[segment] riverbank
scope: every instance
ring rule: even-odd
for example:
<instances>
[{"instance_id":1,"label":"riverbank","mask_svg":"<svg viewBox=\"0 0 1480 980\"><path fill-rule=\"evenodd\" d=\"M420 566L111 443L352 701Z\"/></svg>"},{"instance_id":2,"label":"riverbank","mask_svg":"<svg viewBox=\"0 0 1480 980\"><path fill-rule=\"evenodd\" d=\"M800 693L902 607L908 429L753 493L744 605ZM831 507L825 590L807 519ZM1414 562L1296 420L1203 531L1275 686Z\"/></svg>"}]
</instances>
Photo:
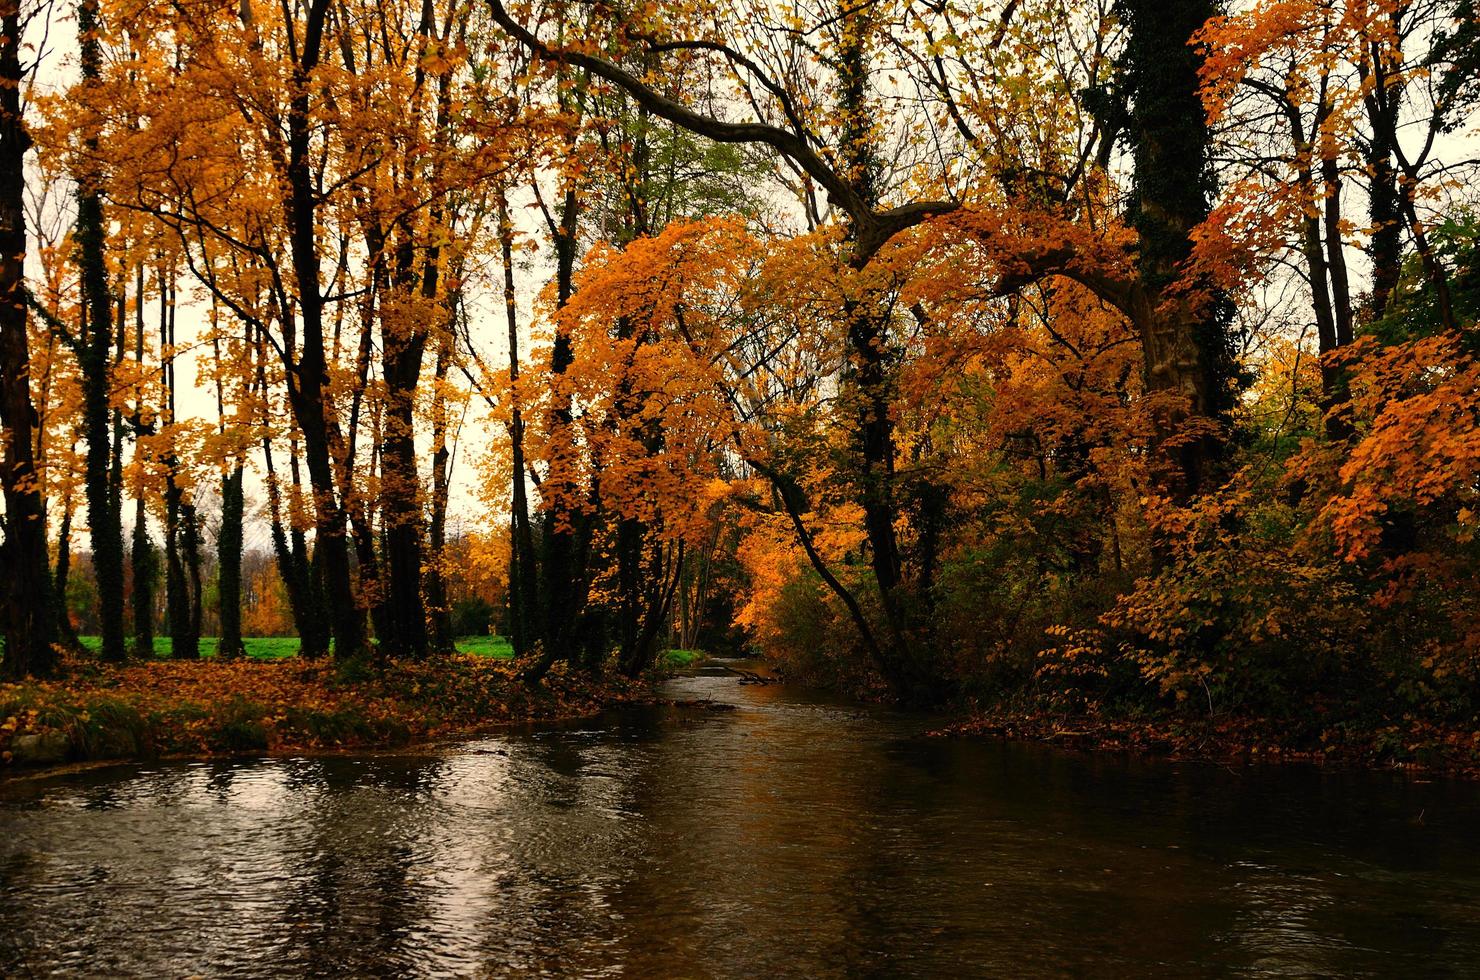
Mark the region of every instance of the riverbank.
<instances>
[{"instance_id":1,"label":"riverbank","mask_svg":"<svg viewBox=\"0 0 1480 980\"><path fill-rule=\"evenodd\" d=\"M1412 718L1296 724L1288 720L1233 716L1213 718L1120 718L997 708L953 723L931 734L950 737L989 737L1042 742L1089 751L1130 753L1231 764L1292 762L1378 770L1397 770L1480 779L1480 727L1448 725Z\"/></svg>"},{"instance_id":2,"label":"riverbank","mask_svg":"<svg viewBox=\"0 0 1480 980\"><path fill-rule=\"evenodd\" d=\"M719 665L664 682L662 697L694 708L612 711L600 719L380 751L212 759L209 764L123 766L0 782L0 975L225 976L271 980L284 976L853 976L868 971L938 978L962 975L1131 977L1144 975L1467 976L1480 956L1474 896L1480 893L1480 784L1293 766L1224 767L1065 751L1023 741L921 738L931 716L861 706L798 686L742 684Z\"/></svg>"},{"instance_id":3,"label":"riverbank","mask_svg":"<svg viewBox=\"0 0 1480 980\"><path fill-rule=\"evenodd\" d=\"M650 696L650 685L621 678L596 679L556 669L537 690L523 684L508 661L484 656L456 654L419 663L341 665L298 658L136 662L114 667L73 657L57 680L0 684L0 769L79 762L358 748L387 748L520 722L558 720L593 715L612 705Z\"/></svg>"}]
</instances>

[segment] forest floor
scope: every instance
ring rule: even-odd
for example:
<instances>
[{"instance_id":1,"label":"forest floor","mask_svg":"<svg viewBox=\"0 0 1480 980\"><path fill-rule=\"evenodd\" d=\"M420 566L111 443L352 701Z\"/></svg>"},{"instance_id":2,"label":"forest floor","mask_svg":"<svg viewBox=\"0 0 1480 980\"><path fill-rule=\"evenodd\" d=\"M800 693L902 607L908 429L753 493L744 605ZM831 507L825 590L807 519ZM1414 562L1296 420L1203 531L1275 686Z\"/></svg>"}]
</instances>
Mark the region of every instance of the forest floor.
<instances>
[{"instance_id":1,"label":"forest floor","mask_svg":"<svg viewBox=\"0 0 1480 980\"><path fill-rule=\"evenodd\" d=\"M1168 717L1115 718L1090 714L1062 714L1000 707L952 724L933 734L949 736L986 736L1049 742L1066 747L1098 751L1117 751L1228 763L1294 762L1352 768L1385 769L1480 778L1480 728L1475 725L1445 725L1414 717L1350 720L1328 723L1227 715L1208 718Z\"/></svg>"},{"instance_id":2,"label":"forest floor","mask_svg":"<svg viewBox=\"0 0 1480 980\"><path fill-rule=\"evenodd\" d=\"M494 729L506 724L590 716L614 704L652 697L651 683L615 678L595 679L556 668L537 689L519 679L512 663L494 653L460 653L419 663L399 662L375 665L268 655L237 660L137 661L115 666L80 657L67 657L62 674L54 680L0 684L0 771L13 765L50 765L82 761L388 747Z\"/></svg>"}]
</instances>

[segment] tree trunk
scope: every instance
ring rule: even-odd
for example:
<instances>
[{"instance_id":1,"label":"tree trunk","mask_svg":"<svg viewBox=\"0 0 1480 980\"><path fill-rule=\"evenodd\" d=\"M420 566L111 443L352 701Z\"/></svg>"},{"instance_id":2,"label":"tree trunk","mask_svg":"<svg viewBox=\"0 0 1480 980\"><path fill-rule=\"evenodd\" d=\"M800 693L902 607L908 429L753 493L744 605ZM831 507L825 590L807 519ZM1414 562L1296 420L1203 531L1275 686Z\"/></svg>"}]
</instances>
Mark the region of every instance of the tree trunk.
<instances>
[{"instance_id":1,"label":"tree trunk","mask_svg":"<svg viewBox=\"0 0 1480 980\"><path fill-rule=\"evenodd\" d=\"M302 53L291 78L293 92L287 118L289 153L287 168L291 228L290 245L302 330L301 356L294 372L289 364L289 398L302 435L316 517L315 551L322 561L324 585L337 658L346 659L359 655L365 648L364 622L355 600L348 550L346 516L337 496L331 455L329 411L325 395L328 382L316 224L318 198L312 168L310 145L314 123L310 117L310 79L318 66L329 5L328 0L313 0L305 19Z\"/></svg>"},{"instance_id":2,"label":"tree trunk","mask_svg":"<svg viewBox=\"0 0 1480 980\"><path fill-rule=\"evenodd\" d=\"M328 652L328 628L322 616L317 615L318 603L313 587L305 537L294 521L290 534L284 523L282 492L273 454L271 431L265 427L268 419L263 417L264 433L261 442L264 459L270 532L276 566L287 593L295 630L299 634L301 655L311 659L323 656ZM256 366L256 386L267 405L266 350L265 328L259 324L252 339ZM294 491L298 487L296 453L292 463Z\"/></svg>"},{"instance_id":3,"label":"tree trunk","mask_svg":"<svg viewBox=\"0 0 1480 980\"><path fill-rule=\"evenodd\" d=\"M445 386L451 363L454 324L449 323L449 329L438 345L434 374L432 409L432 489L431 512L428 524L428 542L431 553L425 576L425 591L430 623L430 648L440 654L455 650L452 623L444 571L446 519L450 487L449 476L448 424Z\"/></svg>"},{"instance_id":4,"label":"tree trunk","mask_svg":"<svg viewBox=\"0 0 1480 980\"><path fill-rule=\"evenodd\" d=\"M426 657L428 643L425 607L421 591L424 524L414 431L414 401L428 335L427 324L410 319L398 311L390 316L383 308L380 317L383 378L386 390L381 455L381 498L384 517L389 635L381 640L394 654L419 659ZM414 241L410 227L399 226L395 280L398 291L409 294L416 286ZM437 296L437 257L434 250L424 265L419 288L424 299Z\"/></svg>"},{"instance_id":5,"label":"tree trunk","mask_svg":"<svg viewBox=\"0 0 1480 980\"><path fill-rule=\"evenodd\" d=\"M218 595L220 626L218 657L229 658L244 656L245 652L241 636L243 523L244 505L243 467L238 461L222 479L222 510L220 531L218 537Z\"/></svg>"},{"instance_id":6,"label":"tree trunk","mask_svg":"<svg viewBox=\"0 0 1480 980\"><path fill-rule=\"evenodd\" d=\"M1373 229L1368 251L1372 267L1371 313L1374 317L1381 318L1386 314L1392 293L1397 287L1401 269L1402 247L1401 239L1402 219L1399 210L1396 172L1393 165L1390 130L1379 114L1374 121L1367 162L1369 171L1369 221Z\"/></svg>"},{"instance_id":7,"label":"tree trunk","mask_svg":"<svg viewBox=\"0 0 1480 980\"><path fill-rule=\"evenodd\" d=\"M157 562L152 541L148 532L146 493L141 479L135 504L135 516L131 547L132 582L132 604L134 624L134 652L136 657L150 659L154 657L154 590ZM145 358L145 318L144 314L145 272L142 263L136 267L135 338L135 359L142 378ZM142 430L144 423L143 412L144 390L142 383L135 388L135 407L132 422L136 434Z\"/></svg>"},{"instance_id":8,"label":"tree trunk","mask_svg":"<svg viewBox=\"0 0 1480 980\"><path fill-rule=\"evenodd\" d=\"M329 633L327 625L317 613L319 606L304 535L295 525L289 533L283 522L281 488L276 472L270 437L264 437L262 444L266 473L271 538L277 569L287 591L295 628L299 635L302 655L311 659L325 656L329 647Z\"/></svg>"},{"instance_id":9,"label":"tree trunk","mask_svg":"<svg viewBox=\"0 0 1480 980\"><path fill-rule=\"evenodd\" d=\"M1337 159L1333 156L1322 161L1322 179L1325 186L1325 243L1327 251L1327 263L1330 270L1336 346L1343 347L1353 343L1353 326L1354 315L1351 299L1349 275L1345 255L1344 241L1341 232L1342 200L1342 182Z\"/></svg>"},{"instance_id":10,"label":"tree trunk","mask_svg":"<svg viewBox=\"0 0 1480 980\"><path fill-rule=\"evenodd\" d=\"M78 173L78 209L75 226L86 332L79 360L82 376L85 436L87 443L85 483L93 562L99 597L102 638L100 658L111 663L126 659L124 609L124 561L121 522L110 485L111 440L110 423L110 357L112 337L111 308L105 256L106 234L98 173ZM77 9L83 84L95 84L101 72L97 0L82 0ZM96 136L84 140L85 145L96 150Z\"/></svg>"},{"instance_id":11,"label":"tree trunk","mask_svg":"<svg viewBox=\"0 0 1480 980\"><path fill-rule=\"evenodd\" d=\"M512 405L510 427L511 457L511 538L512 556L510 582L512 631L516 656L522 656L530 650L538 624L538 568L529 508L524 447L524 424L517 387L520 375L518 318L513 257L513 228L504 191L500 187L497 194L500 246L503 276L503 298L505 307Z\"/></svg>"},{"instance_id":12,"label":"tree trunk","mask_svg":"<svg viewBox=\"0 0 1480 980\"><path fill-rule=\"evenodd\" d=\"M188 574L188 589L189 641L194 644L194 656L199 657L199 641L202 633L203 613L203 587L201 565L201 523L198 511L193 502L182 505L182 525L184 533L182 539L184 564Z\"/></svg>"},{"instance_id":13,"label":"tree trunk","mask_svg":"<svg viewBox=\"0 0 1480 980\"><path fill-rule=\"evenodd\" d=\"M136 501L135 520L132 538L131 559L133 581L132 604L134 623L134 653L136 657L149 658L154 657L154 589L157 566L153 543L148 533L146 504L142 494Z\"/></svg>"},{"instance_id":14,"label":"tree trunk","mask_svg":"<svg viewBox=\"0 0 1480 980\"><path fill-rule=\"evenodd\" d=\"M374 515L367 501L355 492L353 479L377 324L377 299L383 296L388 289L384 258L386 242L382 228L374 222L363 221L367 252L372 257L369 275L370 286L361 309L362 326L356 360L356 382L351 394L347 431L335 459L344 507L352 539L359 578L358 602L368 605L373 632L390 649L393 644L388 594L381 584L381 572L375 544ZM377 416L372 428L371 466L380 461L380 427Z\"/></svg>"},{"instance_id":15,"label":"tree trunk","mask_svg":"<svg viewBox=\"0 0 1480 980\"><path fill-rule=\"evenodd\" d=\"M59 529L53 600L55 611L56 634L60 642L73 651L81 650L80 640L72 623L67 598L71 559L71 532L73 504L69 492L63 502L63 518Z\"/></svg>"},{"instance_id":16,"label":"tree trunk","mask_svg":"<svg viewBox=\"0 0 1480 980\"><path fill-rule=\"evenodd\" d=\"M1191 231L1207 217L1214 186L1209 137L1197 73L1201 59L1189 40L1219 9L1214 0L1120 0L1117 10L1129 30L1124 67L1129 87L1135 182L1131 219L1140 237L1138 266L1143 291L1141 315L1132 318L1142 329L1145 384L1150 395L1170 395L1172 402L1160 417L1161 455L1170 466L1167 485L1174 499L1187 501L1216 481L1223 450L1222 422L1233 404L1237 371L1229 327L1231 307L1221 294L1196 303L1165 295L1165 289L1179 285L1180 266L1191 254ZM1191 433L1179 434L1190 423L1196 427Z\"/></svg>"},{"instance_id":17,"label":"tree trunk","mask_svg":"<svg viewBox=\"0 0 1480 980\"><path fill-rule=\"evenodd\" d=\"M6 679L51 675L57 663L52 642L55 622L50 594L51 578L47 552L45 506L40 476L35 467L33 430L38 422L30 391L30 365L24 275L26 246L24 157L30 143L21 114L22 73L18 55L22 38L18 0L8 0L0 10L0 415L4 444L0 462L0 483L5 503L3 561L5 572L0 588L5 645L0 672Z\"/></svg>"},{"instance_id":18,"label":"tree trunk","mask_svg":"<svg viewBox=\"0 0 1480 980\"><path fill-rule=\"evenodd\" d=\"M544 554L540 569L541 599L544 607L541 656L525 674L528 683L537 683L557 661L571 659L586 598L580 591L584 581L577 527L580 517L574 514L559 514L550 508L542 516ZM579 202L573 189L565 193L555 240L557 309L563 308L572 294L577 246L576 232L579 214ZM550 369L552 374L559 375L567 371L575 358L571 339L564 330L557 329L552 347ZM551 413L550 424L554 429L569 428L573 420L572 408L566 399L557 403ZM570 488L556 488L568 496Z\"/></svg>"},{"instance_id":19,"label":"tree trunk","mask_svg":"<svg viewBox=\"0 0 1480 980\"><path fill-rule=\"evenodd\" d=\"M886 641L872 648L875 664L900 700L915 703L939 701L942 681L921 660L919 652L929 626L918 596L904 596L904 577L896 528L900 514L895 485L896 447L893 414L892 344L887 321L869 295L848 300L844 307L849 368L845 377L846 401L853 415L853 435L859 470L856 477L857 495L870 548L870 562L887 628ZM865 6L840 10L839 83L839 111L843 119L841 151L850 185L869 214L878 207L880 165L875 144L873 112L868 89L876 14ZM866 237L855 215L849 232L850 268L862 272L883 244Z\"/></svg>"},{"instance_id":20,"label":"tree trunk","mask_svg":"<svg viewBox=\"0 0 1480 980\"><path fill-rule=\"evenodd\" d=\"M382 320L383 371L386 382L385 432L381 452L381 490L385 525L389 634L382 639L395 655L424 658L427 651L426 614L421 592L423 521L414 437L414 390L419 377L425 334L419 330L412 337L397 337Z\"/></svg>"},{"instance_id":21,"label":"tree trunk","mask_svg":"<svg viewBox=\"0 0 1480 980\"><path fill-rule=\"evenodd\" d=\"M161 460L165 473L165 533L166 601L172 659L194 660L200 657L198 620L194 613L198 598L191 586L193 577L187 568L199 566L190 560L196 555L194 509L186 499L178 477L179 460L172 447ZM165 392L165 404L161 422L168 428L176 422L176 383L174 343L173 289L160 268L160 327L161 370Z\"/></svg>"}]
</instances>

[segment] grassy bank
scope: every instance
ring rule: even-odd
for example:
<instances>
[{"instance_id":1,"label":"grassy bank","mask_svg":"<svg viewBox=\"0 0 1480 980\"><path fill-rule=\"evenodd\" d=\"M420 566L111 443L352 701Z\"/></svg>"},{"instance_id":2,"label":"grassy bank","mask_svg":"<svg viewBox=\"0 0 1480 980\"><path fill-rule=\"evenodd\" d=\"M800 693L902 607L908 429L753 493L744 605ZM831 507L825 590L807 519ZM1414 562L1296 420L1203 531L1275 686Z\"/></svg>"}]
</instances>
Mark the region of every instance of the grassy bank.
<instances>
[{"instance_id":1,"label":"grassy bank","mask_svg":"<svg viewBox=\"0 0 1480 980\"><path fill-rule=\"evenodd\" d=\"M457 654L420 664L348 665L285 656L265 659L136 662L117 667L71 658L62 677L52 681L0 685L0 758L5 766L75 761L390 746L494 727L504 723L578 717L647 693L647 685L610 678L599 681L556 670L540 689L531 690L515 675L510 662L493 654Z\"/></svg>"},{"instance_id":2,"label":"grassy bank","mask_svg":"<svg viewBox=\"0 0 1480 980\"><path fill-rule=\"evenodd\" d=\"M245 637L242 642L248 658L259 660L276 660L298 655L300 644L298 637ZM514 652L511 643L503 636L463 636L454 642L459 653L502 659L512 659ZM166 636L155 636L154 641L154 655L159 658L169 658L172 651L172 640ZM218 637L201 637L200 650L202 657L210 658L216 656L219 644ZM101 648L101 636L81 636L80 640L85 650L95 653Z\"/></svg>"},{"instance_id":3,"label":"grassy bank","mask_svg":"<svg viewBox=\"0 0 1480 980\"><path fill-rule=\"evenodd\" d=\"M278 660L295 656L299 653L300 641L295 637L247 637L242 640L247 657L254 660ZM508 638L496 635L461 636L454 641L458 653L480 657L509 660L514 658L514 650ZM678 668L690 666L705 658L703 651L673 649L665 652L663 663L667 668ZM169 659L172 649L172 642L169 637L157 636L154 640L154 656L161 659ZM203 659L217 656L219 642L218 637L201 637L200 650ZM101 636L81 636L80 640L85 650L95 654L101 647Z\"/></svg>"}]
</instances>

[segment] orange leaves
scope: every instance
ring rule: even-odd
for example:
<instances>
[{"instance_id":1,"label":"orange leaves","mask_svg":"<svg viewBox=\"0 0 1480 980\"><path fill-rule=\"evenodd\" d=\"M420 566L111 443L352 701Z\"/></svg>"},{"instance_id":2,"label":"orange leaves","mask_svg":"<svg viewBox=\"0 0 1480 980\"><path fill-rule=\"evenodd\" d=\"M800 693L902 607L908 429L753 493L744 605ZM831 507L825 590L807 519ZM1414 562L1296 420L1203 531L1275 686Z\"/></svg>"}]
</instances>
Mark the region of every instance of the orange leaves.
<instances>
[{"instance_id":1,"label":"orange leaves","mask_svg":"<svg viewBox=\"0 0 1480 980\"><path fill-rule=\"evenodd\" d=\"M1324 511L1347 559L1359 560L1372 554L1380 536L1383 515L1394 509L1431 513L1459 534L1468 523L1459 517L1462 508L1470 513L1480 499L1477 477L1480 472L1480 362L1462 355L1454 338L1442 336L1382 348L1362 344L1349 358L1355 365L1352 408L1372 421L1339 473L1348 490L1332 500Z\"/></svg>"},{"instance_id":2,"label":"orange leaves","mask_svg":"<svg viewBox=\"0 0 1480 980\"><path fill-rule=\"evenodd\" d=\"M606 249L589 256L572 301L554 317L556 328L570 338L575 360L565 373L532 374L523 389L542 393L547 402L527 404L525 418L538 419L560 402L572 405L573 424L537 425L529 430L529 451L549 467L543 503L554 510L579 510L589 505L593 487L599 480L601 502L617 513L655 525L664 522L680 537L698 529L716 496L705 488L716 478L716 461L732 438L737 420L724 380L735 324L743 320L748 273L755 246L737 222L715 221L673 225L655 238L637 240L621 251Z\"/></svg>"},{"instance_id":3,"label":"orange leaves","mask_svg":"<svg viewBox=\"0 0 1480 980\"><path fill-rule=\"evenodd\" d=\"M223 752L296 750L396 744L492 726L512 720L565 717L590 713L613 701L642 694L638 683L599 683L558 673L549 679L547 692L533 696L507 663L484 657L456 655L427 662L367 668L353 684L344 681L333 663L236 661L155 662L108 669L84 668L66 680L0 685L0 749L7 748L14 735L57 730L67 736L74 757L108 757L120 754L204 755Z\"/></svg>"},{"instance_id":4,"label":"orange leaves","mask_svg":"<svg viewBox=\"0 0 1480 980\"><path fill-rule=\"evenodd\" d=\"M1132 273L1131 248L1135 241L1134 231L1115 221L1107 227L1094 227L1048 209L1012 204L1003 207L962 210L939 221L958 230L979 247L982 272L995 277L994 288L1003 294L1046 275L1061 274L1089 284L1125 279Z\"/></svg>"}]
</instances>

